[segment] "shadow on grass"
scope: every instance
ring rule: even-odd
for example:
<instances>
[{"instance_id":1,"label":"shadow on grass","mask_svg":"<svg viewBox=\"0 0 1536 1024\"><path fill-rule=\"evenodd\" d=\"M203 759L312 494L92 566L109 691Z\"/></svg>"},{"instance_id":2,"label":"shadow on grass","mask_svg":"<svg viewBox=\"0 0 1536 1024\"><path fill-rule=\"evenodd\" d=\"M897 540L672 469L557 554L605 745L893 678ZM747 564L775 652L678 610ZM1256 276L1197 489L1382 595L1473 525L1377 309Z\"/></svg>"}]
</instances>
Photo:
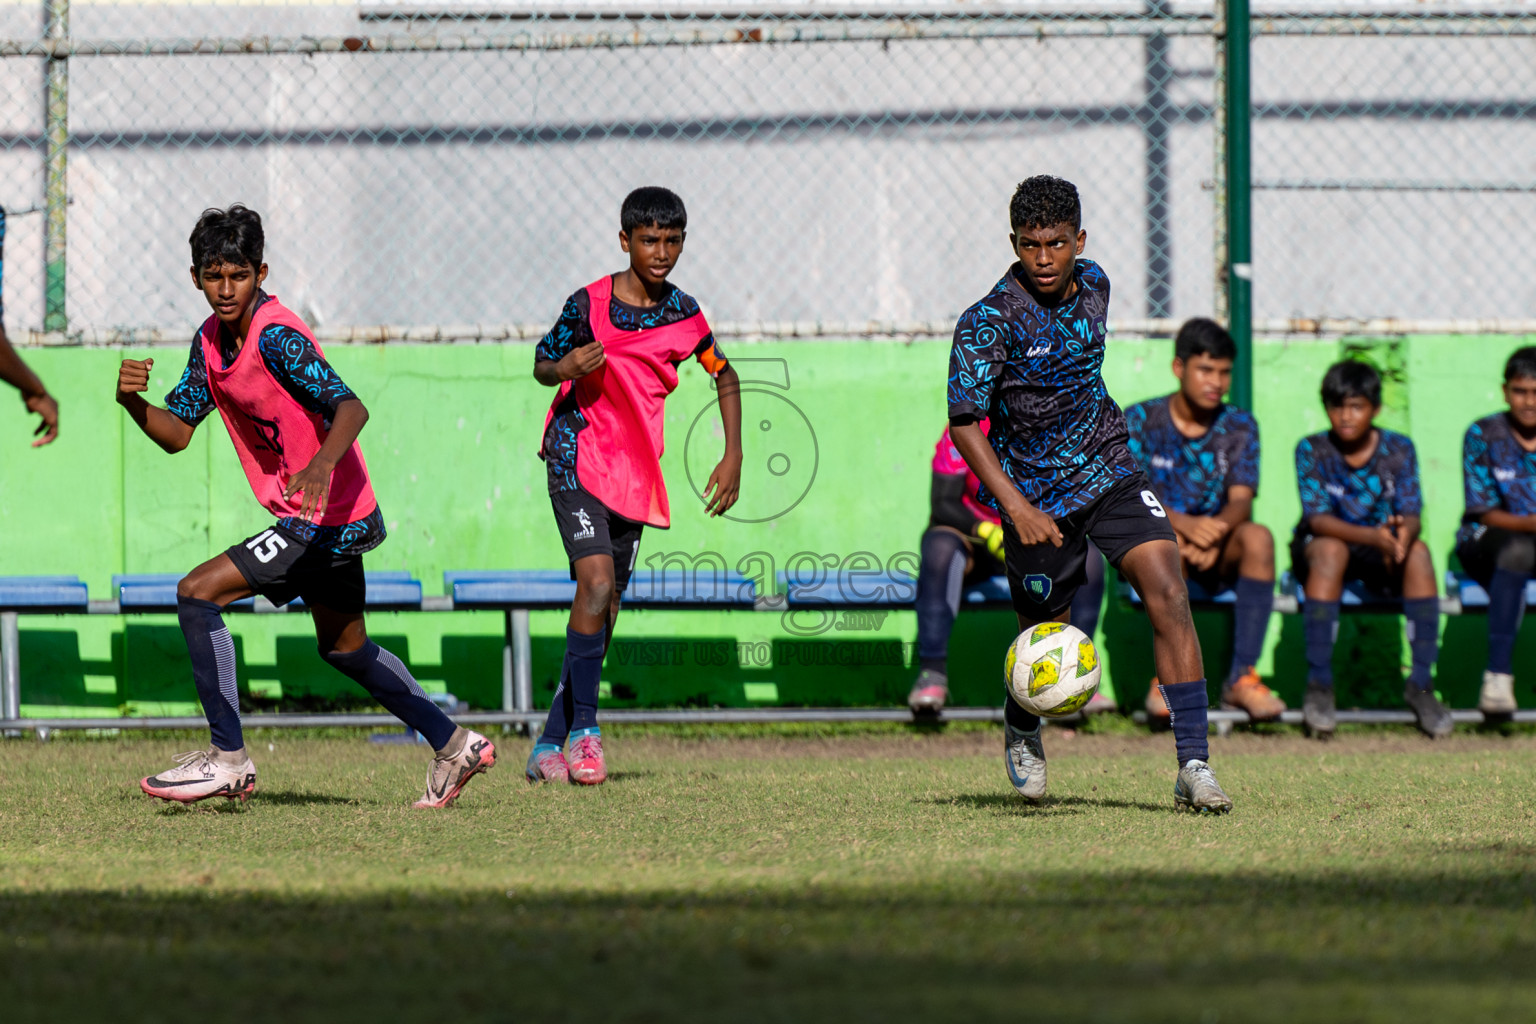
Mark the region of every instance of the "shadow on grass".
<instances>
[{"instance_id":1,"label":"shadow on grass","mask_svg":"<svg viewBox=\"0 0 1536 1024\"><path fill-rule=\"evenodd\" d=\"M406 1018L451 1010L455 1021L533 1021L567 1014L573 992L608 1021L1016 1020L1022 984L1028 988L1032 1019L1314 1021L1356 1019L1367 1004L1383 1019L1487 1020L1520 1018L1536 1009L1536 988L1529 979L1531 882L1517 857L1457 874L1287 873L1009 872L915 884L741 890L523 893L515 889L401 890L366 895L235 893L206 888L170 893L60 892L0 894L0 984L7 993L7 1021L55 1020L110 1006L113 1021L166 1020L235 1010L252 1023ZM217 984L167 984L166 964L217 964Z\"/></svg>"},{"instance_id":2,"label":"shadow on grass","mask_svg":"<svg viewBox=\"0 0 1536 1024\"><path fill-rule=\"evenodd\" d=\"M937 805L959 805L982 809L998 809L1023 812L1047 810L1054 808L1076 808L1085 807L1131 809L1162 814L1168 814L1172 802L1159 804L1142 801L1131 801L1108 797L1085 797L1077 795L1055 796L1049 794L1037 803L1032 803L1015 794L989 793L970 794L960 794L950 797L936 797L913 801Z\"/></svg>"}]
</instances>

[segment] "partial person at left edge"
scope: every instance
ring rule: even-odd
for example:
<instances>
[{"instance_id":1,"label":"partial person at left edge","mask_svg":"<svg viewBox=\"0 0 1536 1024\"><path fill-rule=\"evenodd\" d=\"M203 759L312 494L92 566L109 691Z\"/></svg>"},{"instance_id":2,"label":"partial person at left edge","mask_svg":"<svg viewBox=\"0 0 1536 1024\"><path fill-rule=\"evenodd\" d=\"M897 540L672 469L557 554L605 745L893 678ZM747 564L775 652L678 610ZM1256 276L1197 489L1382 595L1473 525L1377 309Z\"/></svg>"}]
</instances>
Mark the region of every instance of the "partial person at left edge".
<instances>
[{"instance_id":1,"label":"partial person at left edge","mask_svg":"<svg viewBox=\"0 0 1536 1024\"><path fill-rule=\"evenodd\" d=\"M216 409L220 413L255 496L277 522L193 569L177 586L178 618L188 646L194 683L211 729L210 748L182 755L177 766L140 781L149 796L186 803L214 796L245 800L255 788L256 770L245 749L239 706L234 643L221 614L230 603L259 593L279 606L302 596L313 618L319 655L433 745L425 795L413 806L432 809L451 805L469 779L495 764L495 749L484 736L456 725L432 702L399 658L370 640L364 622L366 588L362 557L385 540L385 527L357 438L370 416L364 404L330 367L307 324L260 288L269 271L263 260L264 234L259 214L239 204L203 212L191 236L192 280L214 311L194 336L186 368L161 409L144 401L154 360L122 360L116 399L145 434L169 454L186 449L199 422Z\"/></svg>"},{"instance_id":2,"label":"partial person at left edge","mask_svg":"<svg viewBox=\"0 0 1536 1024\"><path fill-rule=\"evenodd\" d=\"M3 286L0 286L0 378L17 389L21 393L27 412L40 415L40 422L33 432L35 439L31 445L35 448L51 443L58 435L58 409L56 401L49 393L39 378L14 350L4 329ZM0 209L0 282L3 282L3 250L5 235L5 213Z\"/></svg>"}]
</instances>

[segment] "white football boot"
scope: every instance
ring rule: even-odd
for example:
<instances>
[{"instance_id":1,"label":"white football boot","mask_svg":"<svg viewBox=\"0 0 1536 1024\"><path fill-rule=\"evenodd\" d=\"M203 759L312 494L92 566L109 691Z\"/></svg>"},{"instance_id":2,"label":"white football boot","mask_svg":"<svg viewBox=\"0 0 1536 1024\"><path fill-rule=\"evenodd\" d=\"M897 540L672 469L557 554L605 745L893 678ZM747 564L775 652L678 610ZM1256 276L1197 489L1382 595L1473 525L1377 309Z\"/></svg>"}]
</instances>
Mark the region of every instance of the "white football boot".
<instances>
[{"instance_id":1,"label":"white football boot","mask_svg":"<svg viewBox=\"0 0 1536 1024\"><path fill-rule=\"evenodd\" d=\"M1047 783L1047 770L1041 735L1042 726L1038 726L1031 732L1018 731L1005 721L1005 764L1010 781L1018 793L1027 800L1037 802L1045 796Z\"/></svg>"},{"instance_id":2,"label":"white football boot","mask_svg":"<svg viewBox=\"0 0 1536 1024\"><path fill-rule=\"evenodd\" d=\"M1517 710L1517 704L1514 694L1514 678L1512 674L1485 671L1483 678L1478 705L1479 710L1487 714L1501 715L1511 714Z\"/></svg>"},{"instance_id":3,"label":"white football boot","mask_svg":"<svg viewBox=\"0 0 1536 1024\"><path fill-rule=\"evenodd\" d=\"M245 801L255 789L256 769L244 750L231 752L211 748L203 751L193 751L177 755L177 767L140 780L141 789L150 796L188 804L215 796Z\"/></svg>"}]
</instances>

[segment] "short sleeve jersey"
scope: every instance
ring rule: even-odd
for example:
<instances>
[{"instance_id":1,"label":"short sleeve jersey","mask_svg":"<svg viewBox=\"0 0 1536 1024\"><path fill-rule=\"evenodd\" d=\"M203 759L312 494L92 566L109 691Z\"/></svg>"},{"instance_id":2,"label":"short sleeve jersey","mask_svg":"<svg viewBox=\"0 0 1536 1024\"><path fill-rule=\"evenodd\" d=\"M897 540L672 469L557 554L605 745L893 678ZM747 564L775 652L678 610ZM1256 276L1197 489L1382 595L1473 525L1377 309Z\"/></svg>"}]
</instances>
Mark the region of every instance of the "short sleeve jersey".
<instances>
[{"instance_id":1,"label":"short sleeve jersey","mask_svg":"<svg viewBox=\"0 0 1536 1024\"><path fill-rule=\"evenodd\" d=\"M1101 375L1105 349L1110 281L1095 262L1079 259L1075 265L1076 294L1057 308L1039 304L1021 283L1021 268L1015 263L988 295L964 312L956 325L949 366L948 416L992 419L988 437L1005 472L1028 501L1052 517L1062 517L1089 505L1139 468L1129 450L1124 415L1109 395ZM977 497L986 507L1001 509L983 484Z\"/></svg>"},{"instance_id":2,"label":"short sleeve jersey","mask_svg":"<svg viewBox=\"0 0 1536 1024\"><path fill-rule=\"evenodd\" d=\"M1302 439L1297 445L1295 457L1303 520L1314 515L1333 515L1352 525L1372 527L1383 525L1392 515L1420 515L1423 509L1415 447L1409 438L1393 431L1377 428L1379 436L1376 450L1366 464L1358 468L1350 467L1326 431Z\"/></svg>"},{"instance_id":3,"label":"short sleeve jersey","mask_svg":"<svg viewBox=\"0 0 1536 1024\"><path fill-rule=\"evenodd\" d=\"M978 519L996 523L1001 521L998 512L978 502L977 493L981 486L979 478L974 474L953 442L947 426L936 446L931 472L939 475L964 477L964 488L961 501L965 508ZM981 426L984 433L989 431L989 422L983 419Z\"/></svg>"},{"instance_id":4,"label":"short sleeve jersey","mask_svg":"<svg viewBox=\"0 0 1536 1024\"><path fill-rule=\"evenodd\" d=\"M288 326L273 324L264 329L257 341L263 362L276 381L304 408L322 417L328 426L341 402L356 397L306 337ZM368 516L356 522L323 527L295 517L282 517L277 523L310 544L345 555L361 554L378 546L386 537L382 512L377 508ZM207 369L200 334L193 338L188 362L178 382L165 397L167 409L191 426L197 426L216 408L207 382ZM226 346L222 352L226 368L238 352ZM258 299L258 306L271 298L263 293Z\"/></svg>"},{"instance_id":5,"label":"short sleeve jersey","mask_svg":"<svg viewBox=\"0 0 1536 1024\"><path fill-rule=\"evenodd\" d=\"M1132 405L1125 411L1131 452L1151 480L1153 488L1164 505L1178 513L1195 516L1214 516L1226 505L1229 489L1237 485L1258 489L1260 452L1257 422L1249 412L1223 403L1209 429L1194 439L1180 432L1172 419L1169 395Z\"/></svg>"},{"instance_id":6,"label":"short sleeve jersey","mask_svg":"<svg viewBox=\"0 0 1536 1024\"><path fill-rule=\"evenodd\" d=\"M550 495L580 489L577 477L577 454L580 432L587 426L573 395L557 409L546 431L543 444ZM536 346L535 361L561 359L572 350L595 341L589 320L590 300L584 287L569 297L556 323ZM632 306L614 298L610 300L610 321L616 329L630 331L657 328L686 320L701 312L697 302L681 290L669 285L669 292L657 305L649 307ZM711 376L717 376L728 364L712 333L699 342L692 354Z\"/></svg>"},{"instance_id":7,"label":"short sleeve jersey","mask_svg":"<svg viewBox=\"0 0 1536 1024\"><path fill-rule=\"evenodd\" d=\"M1524 449L1515 438L1506 413L1495 413L1473 423L1464 434L1463 461L1465 507L1462 534L1485 512L1498 509L1520 516L1536 515L1536 453Z\"/></svg>"}]
</instances>

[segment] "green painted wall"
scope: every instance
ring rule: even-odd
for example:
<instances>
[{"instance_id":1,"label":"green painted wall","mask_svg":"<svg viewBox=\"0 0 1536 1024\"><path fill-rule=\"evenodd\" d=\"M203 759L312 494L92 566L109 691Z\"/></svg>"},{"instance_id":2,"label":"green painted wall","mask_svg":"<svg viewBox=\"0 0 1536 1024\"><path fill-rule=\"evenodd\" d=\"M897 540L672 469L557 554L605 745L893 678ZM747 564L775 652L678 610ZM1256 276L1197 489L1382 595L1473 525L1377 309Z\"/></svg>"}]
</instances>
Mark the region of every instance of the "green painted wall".
<instances>
[{"instance_id":1,"label":"green painted wall","mask_svg":"<svg viewBox=\"0 0 1536 1024\"><path fill-rule=\"evenodd\" d=\"M926 520L929 458L943 422L946 342L792 342L731 347L744 379L746 465L738 516L762 522L707 520L689 485L705 479L721 446L709 379L690 366L669 405L666 466L674 508L672 529L647 532L640 559L656 566L670 554L717 553L750 572L783 568L798 554L882 564L914 550ZM391 535L369 567L409 569L439 594L444 569L560 567L563 562L535 449L549 393L530 378L530 345L336 346L329 357L373 413L362 440ZM0 410L0 524L5 539L0 574L77 573L103 598L113 572L181 572L266 526L217 419L205 423L188 451L171 458L141 436L111 400L119 351L33 349L25 354L61 401L64 431L54 446L32 451L18 402ZM843 617L808 639L771 614L628 612L604 672L615 704L741 704L769 700L802 704L889 703L904 698L916 623L910 612ZM1469 420L1497 408L1501 361L1527 338L1418 337L1387 342L1262 341L1256 346L1255 387L1266 452L1256 516L1285 541L1298 512L1290 455L1297 438L1326 425L1315 391L1323 369L1343 351L1361 349L1389 372L1387 424L1411 432L1419 446L1427 498L1426 535L1442 568L1460 512L1459 438ZM191 710L193 698L174 617L26 617L22 623L23 705L28 714L93 713L123 707L142 712ZM370 631L405 659L429 688L444 688L480 706L499 706L501 617L493 613L375 615ZM232 616L242 680L253 696L321 706L355 691L315 657L307 621L300 616ZM1347 623L1338 653L1345 702L1396 703L1399 623L1363 617ZM1009 613L966 613L952 641L952 682L960 703L995 703L1002 652L1013 631ZM1149 635L1143 618L1111 601L1100 636L1112 686L1126 699L1139 700L1151 672ZM1169 342L1112 341L1105 379L1123 404L1170 390ZM1461 705L1475 697L1484 642L1482 619L1470 616L1447 625L1440 689ZM535 696L552 693L564 633L561 613L534 614ZM1298 622L1271 630L1281 649L1261 667L1290 699L1302 689ZM1228 648L1222 617L1212 612L1200 621L1211 675L1219 676ZM184 349L158 348L153 395L163 395L181 371Z\"/></svg>"}]
</instances>

